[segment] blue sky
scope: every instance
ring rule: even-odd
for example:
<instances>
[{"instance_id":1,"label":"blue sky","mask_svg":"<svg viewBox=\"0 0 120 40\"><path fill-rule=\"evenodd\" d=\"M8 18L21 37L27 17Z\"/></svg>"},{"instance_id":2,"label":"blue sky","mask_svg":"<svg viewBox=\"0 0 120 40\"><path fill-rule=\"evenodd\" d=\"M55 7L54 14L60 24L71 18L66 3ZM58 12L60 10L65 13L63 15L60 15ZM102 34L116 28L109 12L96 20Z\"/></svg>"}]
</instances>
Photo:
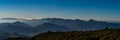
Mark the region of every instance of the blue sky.
<instances>
[{"instance_id":1,"label":"blue sky","mask_svg":"<svg viewBox=\"0 0 120 40\"><path fill-rule=\"evenodd\" d=\"M70 18L75 19L77 18L82 19L86 19L84 20L89 19L104 20L114 20L119 21L120 19L120 1L118 0L0 0L0 17L6 18L10 17L11 18L47 18L47 17L51 18L55 17L60 18Z\"/></svg>"}]
</instances>

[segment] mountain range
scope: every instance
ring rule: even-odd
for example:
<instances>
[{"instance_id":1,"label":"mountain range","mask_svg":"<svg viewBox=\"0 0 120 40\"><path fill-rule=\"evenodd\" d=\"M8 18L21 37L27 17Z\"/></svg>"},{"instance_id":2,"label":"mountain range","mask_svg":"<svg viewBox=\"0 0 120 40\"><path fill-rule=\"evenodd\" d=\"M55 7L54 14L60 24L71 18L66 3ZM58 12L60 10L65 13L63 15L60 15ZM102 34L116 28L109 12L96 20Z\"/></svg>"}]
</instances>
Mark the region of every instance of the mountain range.
<instances>
[{"instance_id":1,"label":"mountain range","mask_svg":"<svg viewBox=\"0 0 120 40\"><path fill-rule=\"evenodd\" d=\"M112 28L120 28L120 24L114 23L109 23L102 21L97 21L93 19L91 19L88 21L81 20L79 19L74 19L76 20L69 19L55 18L46 18L42 19L37 19L29 20L25 20L21 22L22 21L18 21L11 23L1 23L0 26L0 33L1 31L0 36L1 37L5 38L6 37L11 37L11 35L16 37L17 36L23 36L21 37L27 36L31 36L36 35L36 34L45 32L50 31L54 31L52 32L59 31L75 31L73 30L77 31L81 31L92 30L97 30L107 28L105 27ZM4 32L5 33L7 34L4 34L4 37L3 36L2 36Z\"/></svg>"},{"instance_id":2,"label":"mountain range","mask_svg":"<svg viewBox=\"0 0 120 40\"><path fill-rule=\"evenodd\" d=\"M72 30L87 30L100 29L107 27L112 28L119 28L120 26L120 24L116 23L110 23L102 21L97 21L93 19L91 19L88 21L86 21L78 19L72 20L73 19L68 19L54 18L45 18L43 19L42 19L38 20L40 19L28 20L27 20L23 22L34 27L38 26L36 25L41 25L45 23L49 23L54 24L61 26L64 26L71 29Z\"/></svg>"}]
</instances>

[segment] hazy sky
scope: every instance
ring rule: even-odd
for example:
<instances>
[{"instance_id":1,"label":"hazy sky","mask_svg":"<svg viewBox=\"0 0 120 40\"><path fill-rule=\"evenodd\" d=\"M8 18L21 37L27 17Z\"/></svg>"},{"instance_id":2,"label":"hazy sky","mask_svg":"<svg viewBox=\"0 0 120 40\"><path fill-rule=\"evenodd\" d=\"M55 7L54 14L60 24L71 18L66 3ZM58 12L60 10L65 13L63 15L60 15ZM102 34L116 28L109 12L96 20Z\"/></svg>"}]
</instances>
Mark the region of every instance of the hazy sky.
<instances>
[{"instance_id":1,"label":"hazy sky","mask_svg":"<svg viewBox=\"0 0 120 40\"><path fill-rule=\"evenodd\" d=\"M7 18L5 17L9 18L7 17L20 18L45 18L50 17L50 18L54 17L61 18L71 18L75 19L76 18L85 19L89 19L104 20L115 20L119 21L120 19L120 1L118 0L0 0L0 17L4 17Z\"/></svg>"}]
</instances>

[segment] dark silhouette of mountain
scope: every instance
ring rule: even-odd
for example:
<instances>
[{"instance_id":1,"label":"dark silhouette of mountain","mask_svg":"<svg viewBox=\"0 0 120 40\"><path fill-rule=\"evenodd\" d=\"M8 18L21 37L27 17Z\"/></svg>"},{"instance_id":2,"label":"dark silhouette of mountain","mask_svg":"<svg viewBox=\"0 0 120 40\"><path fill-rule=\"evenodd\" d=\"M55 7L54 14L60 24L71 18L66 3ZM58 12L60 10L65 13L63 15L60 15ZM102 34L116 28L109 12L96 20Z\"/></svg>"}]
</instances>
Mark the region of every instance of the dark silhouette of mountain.
<instances>
[{"instance_id":1,"label":"dark silhouette of mountain","mask_svg":"<svg viewBox=\"0 0 120 40\"><path fill-rule=\"evenodd\" d=\"M34 29L36 30L34 31L40 32L53 31L69 31L70 29L64 26L60 26L55 24L48 23L44 23L44 24L36 26Z\"/></svg>"}]
</instances>

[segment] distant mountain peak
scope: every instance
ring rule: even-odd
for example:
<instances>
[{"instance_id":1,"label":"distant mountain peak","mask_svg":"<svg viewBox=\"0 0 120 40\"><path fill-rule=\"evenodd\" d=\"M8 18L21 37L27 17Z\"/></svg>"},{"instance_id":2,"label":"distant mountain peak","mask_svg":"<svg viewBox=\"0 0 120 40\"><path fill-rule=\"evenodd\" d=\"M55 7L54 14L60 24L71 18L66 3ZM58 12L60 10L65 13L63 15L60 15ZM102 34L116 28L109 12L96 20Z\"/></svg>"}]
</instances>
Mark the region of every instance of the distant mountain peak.
<instances>
[{"instance_id":1,"label":"distant mountain peak","mask_svg":"<svg viewBox=\"0 0 120 40\"><path fill-rule=\"evenodd\" d=\"M22 23L19 21L15 21L17 22L13 22L16 23Z\"/></svg>"},{"instance_id":2,"label":"distant mountain peak","mask_svg":"<svg viewBox=\"0 0 120 40\"><path fill-rule=\"evenodd\" d=\"M87 22L95 22L97 20L91 19Z\"/></svg>"},{"instance_id":3,"label":"distant mountain peak","mask_svg":"<svg viewBox=\"0 0 120 40\"><path fill-rule=\"evenodd\" d=\"M85 20L75 19L75 21L83 21Z\"/></svg>"}]
</instances>

